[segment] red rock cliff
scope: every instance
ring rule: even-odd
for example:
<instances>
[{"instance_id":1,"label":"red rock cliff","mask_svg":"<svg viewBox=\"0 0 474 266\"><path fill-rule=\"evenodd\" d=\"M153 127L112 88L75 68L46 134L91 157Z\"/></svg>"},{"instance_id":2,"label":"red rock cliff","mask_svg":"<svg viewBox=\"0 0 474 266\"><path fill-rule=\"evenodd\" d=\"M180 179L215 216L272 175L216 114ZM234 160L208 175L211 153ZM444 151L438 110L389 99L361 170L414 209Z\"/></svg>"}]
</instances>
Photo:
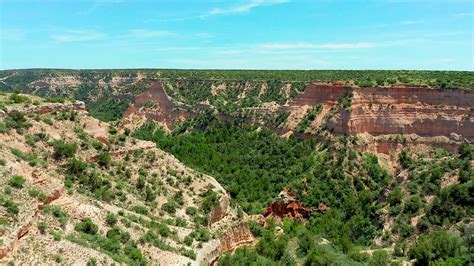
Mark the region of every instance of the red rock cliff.
<instances>
[{"instance_id":1,"label":"red rock cliff","mask_svg":"<svg viewBox=\"0 0 474 266\"><path fill-rule=\"evenodd\" d=\"M334 117L327 119L327 128L337 134L355 134L367 132L374 135L389 134L416 134L422 136L449 136L453 132L467 139L474 140L474 91L457 89L436 89L425 87L367 88L349 87L337 84L322 84L308 84L306 90L295 98L289 105L288 109L294 109L304 105L324 104L334 106L341 95L353 94L351 107L346 109L340 108Z\"/></svg>"}]
</instances>

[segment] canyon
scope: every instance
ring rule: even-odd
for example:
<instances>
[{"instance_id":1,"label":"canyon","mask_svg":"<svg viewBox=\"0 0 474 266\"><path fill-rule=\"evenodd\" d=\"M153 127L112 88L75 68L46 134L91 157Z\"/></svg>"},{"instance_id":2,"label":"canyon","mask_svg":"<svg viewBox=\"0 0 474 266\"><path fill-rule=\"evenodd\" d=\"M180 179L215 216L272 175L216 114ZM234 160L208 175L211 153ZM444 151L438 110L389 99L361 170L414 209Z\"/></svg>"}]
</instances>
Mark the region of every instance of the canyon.
<instances>
[{"instance_id":1,"label":"canyon","mask_svg":"<svg viewBox=\"0 0 474 266\"><path fill-rule=\"evenodd\" d=\"M277 234L284 234L285 221L305 226L311 223L311 218L339 211L338 198L330 193L340 193L340 185L357 195L363 190L370 194L374 204L387 204L390 193L398 187L408 192L410 179L426 177L422 165L438 160L445 162L459 156L460 146L474 143L474 91L470 89L442 89L427 85L405 85L400 83L359 87L355 81L248 80L209 78L163 77L158 73L134 71L123 74L75 74L38 76L23 83L13 84L8 77L0 80L0 89L6 91L21 88L22 92L43 95L49 98L1 93L0 122L10 127L0 133L0 155L5 158L4 176L20 175L26 178L25 188L41 190L47 196L40 200L27 195L25 191L9 196L25 209L20 212L21 222L9 217L7 230L0 231L0 237L6 240L0 250L2 263L12 259L23 263L52 262L54 258L28 257L21 251L38 250L35 245L41 242L41 252L63 253L61 245L65 245L66 262L79 261L87 263L85 255L99 258L101 263L119 262L101 247L93 246L92 238L83 238L74 227L90 216L101 232L95 237L105 243L110 225L104 220L111 213L120 217L119 226L131 236L133 244L150 263L179 264L217 264L222 257L236 252L239 247L258 247L262 235L255 234L257 225L268 231L268 219L275 219ZM176 146L160 146L158 141L134 135L151 122L155 122L165 130L157 137L184 136L205 132L206 125L234 123L251 131L240 134L258 135L263 129L263 143L279 143L278 149L263 149L278 162L270 167L263 161L245 167L264 166L274 172L275 168L301 162L300 167L280 170L281 176L266 184L272 186L278 182L289 182L283 186L278 186L270 197L249 201L239 195L237 189L249 191L249 187L225 184L226 178L237 176L250 183L262 176L262 184L270 174L260 175L258 169L247 174L238 167L227 176L197 167L182 154L194 156L201 147L189 149L180 154ZM68 183L71 162L52 157L57 141L65 141L78 144L77 160L87 168L73 184ZM462 185L461 174L469 176L469 167L460 169L460 162L443 164L443 169L437 169L442 189L450 185ZM391 205L377 213L384 221L382 233L392 232L395 240L400 235L392 225L397 214L386 214ZM66 227L42 210L43 206L62 208L68 215ZM102 195L83 184L97 182L122 198L96 199ZM58 242L34 226L44 220L49 226L66 237ZM91 116L97 102L103 112L115 112L117 119L101 120ZM298 157L290 151L301 143L312 145L307 152L315 158ZM417 172L402 168L401 151L421 169ZM18 131L10 121L17 111L24 114L26 122ZM432 203L433 196L424 191L427 196L420 200L427 206ZM121 252L122 260L130 262L123 242ZM229 153L240 148L241 141L234 147L221 149ZM424 183L410 193L417 193L428 186ZM380 243L381 236L371 231L371 237ZM30 154L37 154L37 161L27 162ZM294 160L282 162L278 160L287 155ZM321 187L327 190L319 194L310 194ZM200 158L222 157L204 153ZM326 184L336 184L328 194ZM115 108L116 102L123 103L124 109ZM434 148L442 148L453 153L445 153ZM17 103L23 97L29 97L28 101ZM165 226L171 233L159 232ZM303 168L308 173L295 175ZM1 215L9 214L0 206ZM183 142L183 147L193 147L189 143ZM150 190L156 197L147 198ZM235 162L235 157L222 163ZM325 169L336 161L341 163ZM418 223L411 223L416 231ZM260 152L249 149L253 155ZM279 155L279 149L288 152ZM203 204L212 199L212 205Z\"/></svg>"},{"instance_id":2,"label":"canyon","mask_svg":"<svg viewBox=\"0 0 474 266\"><path fill-rule=\"evenodd\" d=\"M290 132L295 133L297 125L304 119L306 110L320 104L325 112L318 113L315 119L308 129L316 129L324 125L327 130L336 135L357 135L367 133L373 136L390 135L409 135L413 134L420 137L433 138L433 142L440 142L434 137L446 137L442 141L444 146L449 147L450 143L466 141L474 142L474 91L461 89L436 89L425 86L375 87L364 88L347 86L342 83L308 83L305 90L285 104L270 108L257 107L253 108L257 113L277 115L287 111L294 118L293 113L304 113L291 123L281 123L276 131L282 134ZM125 113L125 117L133 114L160 122L170 130L176 125L185 120L196 116L204 110L212 109L211 105L201 103L195 106L190 106L174 101L169 97L160 81L155 81L148 89L134 98L134 102ZM342 97L347 97L351 104L346 107L341 107L339 102ZM146 103L154 102L153 108L146 108ZM224 119L230 119L231 115L220 115Z\"/></svg>"}]
</instances>

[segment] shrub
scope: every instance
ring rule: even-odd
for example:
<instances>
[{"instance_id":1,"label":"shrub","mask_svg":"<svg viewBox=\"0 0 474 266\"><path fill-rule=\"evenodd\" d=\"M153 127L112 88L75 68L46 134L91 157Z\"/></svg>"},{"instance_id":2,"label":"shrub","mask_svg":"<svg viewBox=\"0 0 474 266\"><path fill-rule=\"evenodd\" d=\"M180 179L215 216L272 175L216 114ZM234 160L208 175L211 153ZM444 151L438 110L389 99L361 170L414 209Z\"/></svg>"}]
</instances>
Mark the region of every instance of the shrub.
<instances>
[{"instance_id":1,"label":"shrub","mask_svg":"<svg viewBox=\"0 0 474 266\"><path fill-rule=\"evenodd\" d=\"M91 257L88 262L87 265L88 266L96 266L97 264L96 259L92 257Z\"/></svg>"},{"instance_id":2,"label":"shrub","mask_svg":"<svg viewBox=\"0 0 474 266\"><path fill-rule=\"evenodd\" d=\"M33 166L37 165L38 161L38 160L35 154L31 154L25 153L17 149L13 148L10 149L10 150L12 154L13 154L17 157L29 163L29 165Z\"/></svg>"},{"instance_id":3,"label":"shrub","mask_svg":"<svg viewBox=\"0 0 474 266\"><path fill-rule=\"evenodd\" d=\"M108 213L106 217L106 222L109 226L113 226L117 222L117 218L115 214L113 213Z\"/></svg>"},{"instance_id":4,"label":"shrub","mask_svg":"<svg viewBox=\"0 0 474 266\"><path fill-rule=\"evenodd\" d=\"M98 164L103 167L105 167L109 165L111 161L111 157L109 153L105 152L100 152L98 158Z\"/></svg>"},{"instance_id":5,"label":"shrub","mask_svg":"<svg viewBox=\"0 0 474 266\"><path fill-rule=\"evenodd\" d=\"M165 203L164 203L161 208L165 211L171 214L174 214L176 211L176 207L177 207L175 202L173 201L169 201Z\"/></svg>"},{"instance_id":6,"label":"shrub","mask_svg":"<svg viewBox=\"0 0 474 266\"><path fill-rule=\"evenodd\" d=\"M368 265L373 266L383 266L388 265L389 261L389 256L386 250L377 250L375 251L374 251L368 262Z\"/></svg>"},{"instance_id":7,"label":"shrub","mask_svg":"<svg viewBox=\"0 0 474 266\"><path fill-rule=\"evenodd\" d=\"M29 190L28 191L29 196L34 198L38 196L40 193L40 191L36 188L32 188Z\"/></svg>"},{"instance_id":8,"label":"shrub","mask_svg":"<svg viewBox=\"0 0 474 266\"><path fill-rule=\"evenodd\" d=\"M76 223L75 230L87 234L94 235L96 234L98 230L98 226L94 224L90 218L86 218L81 222L77 224Z\"/></svg>"},{"instance_id":9,"label":"shrub","mask_svg":"<svg viewBox=\"0 0 474 266\"><path fill-rule=\"evenodd\" d=\"M5 200L3 200L2 206L6 208L8 213L15 215L17 215L19 212L19 208L18 204L11 200L7 199Z\"/></svg>"},{"instance_id":10,"label":"shrub","mask_svg":"<svg viewBox=\"0 0 474 266\"><path fill-rule=\"evenodd\" d=\"M27 121L22 112L15 110L11 111L8 115L4 120L6 128L8 129L12 128L17 130L18 134L19 132L20 134L22 129L27 128L31 126Z\"/></svg>"},{"instance_id":11,"label":"shrub","mask_svg":"<svg viewBox=\"0 0 474 266\"><path fill-rule=\"evenodd\" d=\"M408 254L411 259L416 259L418 264L427 265L434 261L441 259L447 259L451 257L455 257L460 255L462 250L463 242L462 238L456 234L451 232L445 231L437 231L421 236L417 242L410 247Z\"/></svg>"},{"instance_id":12,"label":"shrub","mask_svg":"<svg viewBox=\"0 0 474 266\"><path fill-rule=\"evenodd\" d=\"M167 225L162 223L159 223L157 226L158 231L160 235L164 237L168 237L170 235L171 231Z\"/></svg>"},{"instance_id":13,"label":"shrub","mask_svg":"<svg viewBox=\"0 0 474 266\"><path fill-rule=\"evenodd\" d=\"M396 187L396 188L392 190L389 194L387 198L387 200L389 203L389 204L393 206L401 203L402 199L404 195L403 192L400 187Z\"/></svg>"},{"instance_id":14,"label":"shrub","mask_svg":"<svg viewBox=\"0 0 474 266\"><path fill-rule=\"evenodd\" d=\"M62 234L58 231L51 231L49 232L51 236L52 235L54 240L56 241L60 241L62 237Z\"/></svg>"},{"instance_id":15,"label":"shrub","mask_svg":"<svg viewBox=\"0 0 474 266\"><path fill-rule=\"evenodd\" d=\"M138 248L130 246L126 246L124 249L125 254L130 258L135 261L138 262L144 262L145 260L144 256L143 258L141 251Z\"/></svg>"},{"instance_id":16,"label":"shrub","mask_svg":"<svg viewBox=\"0 0 474 266\"><path fill-rule=\"evenodd\" d=\"M193 216L197 214L197 208L193 207L187 207L186 210L186 214L190 215L188 216Z\"/></svg>"},{"instance_id":17,"label":"shrub","mask_svg":"<svg viewBox=\"0 0 474 266\"><path fill-rule=\"evenodd\" d=\"M30 103L30 99L26 96L21 95L17 93L14 93L10 95L9 99L14 103Z\"/></svg>"},{"instance_id":18,"label":"shrub","mask_svg":"<svg viewBox=\"0 0 474 266\"><path fill-rule=\"evenodd\" d=\"M24 177L17 175L15 176L14 176L8 180L8 185L15 188L22 188L24 183L26 181Z\"/></svg>"},{"instance_id":19,"label":"shrub","mask_svg":"<svg viewBox=\"0 0 474 266\"><path fill-rule=\"evenodd\" d=\"M56 141L53 144L54 150L53 157L58 160L58 159L69 158L73 156L76 153L77 147L76 143L72 142Z\"/></svg>"},{"instance_id":20,"label":"shrub","mask_svg":"<svg viewBox=\"0 0 474 266\"><path fill-rule=\"evenodd\" d=\"M193 242L193 237L190 235L189 235L185 237L183 241L187 246L191 246Z\"/></svg>"},{"instance_id":21,"label":"shrub","mask_svg":"<svg viewBox=\"0 0 474 266\"><path fill-rule=\"evenodd\" d=\"M68 216L66 212L63 211L60 207L53 205L47 205L43 206L43 211L44 213L53 215L59 222L62 226L66 225L67 223Z\"/></svg>"},{"instance_id":22,"label":"shrub","mask_svg":"<svg viewBox=\"0 0 474 266\"><path fill-rule=\"evenodd\" d=\"M86 169L88 165L87 163L74 158L68 161L67 168L68 173L78 175L83 173Z\"/></svg>"},{"instance_id":23,"label":"shrub","mask_svg":"<svg viewBox=\"0 0 474 266\"><path fill-rule=\"evenodd\" d=\"M147 215L148 213L148 211L146 207L140 206L136 205L138 206L132 206L131 209L133 211L140 214Z\"/></svg>"},{"instance_id":24,"label":"shrub","mask_svg":"<svg viewBox=\"0 0 474 266\"><path fill-rule=\"evenodd\" d=\"M39 221L41 222L38 222L37 226L39 231L43 234L46 232L47 224L43 221Z\"/></svg>"},{"instance_id":25,"label":"shrub","mask_svg":"<svg viewBox=\"0 0 474 266\"><path fill-rule=\"evenodd\" d=\"M181 254L194 260L196 259L196 254L193 250L189 250L182 247L179 250L179 251Z\"/></svg>"}]
</instances>

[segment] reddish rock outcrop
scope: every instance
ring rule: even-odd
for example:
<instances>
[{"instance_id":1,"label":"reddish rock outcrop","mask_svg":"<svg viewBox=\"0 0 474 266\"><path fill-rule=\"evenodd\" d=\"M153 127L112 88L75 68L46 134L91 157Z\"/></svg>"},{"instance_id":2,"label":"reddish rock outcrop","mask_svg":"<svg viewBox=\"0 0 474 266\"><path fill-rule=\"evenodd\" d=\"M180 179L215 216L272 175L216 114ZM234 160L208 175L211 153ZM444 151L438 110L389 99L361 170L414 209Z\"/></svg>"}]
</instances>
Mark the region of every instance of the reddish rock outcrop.
<instances>
[{"instance_id":1,"label":"reddish rock outcrop","mask_svg":"<svg viewBox=\"0 0 474 266\"><path fill-rule=\"evenodd\" d=\"M108 139L102 136L95 136L95 139L100 142L106 145L110 144L109 143Z\"/></svg>"},{"instance_id":2,"label":"reddish rock outcrop","mask_svg":"<svg viewBox=\"0 0 474 266\"><path fill-rule=\"evenodd\" d=\"M264 209L264 218L274 217L278 223L285 217L287 217L299 220L304 220L309 218L311 214L315 209L310 208L306 208L297 200L293 196L289 190L285 189L279 194L279 198ZM327 207L325 206L320 206L321 210L325 211Z\"/></svg>"},{"instance_id":3,"label":"reddish rock outcrop","mask_svg":"<svg viewBox=\"0 0 474 266\"><path fill-rule=\"evenodd\" d=\"M230 252L234 252L236 248L242 245L246 244L250 244L254 242L254 238L247 223L241 222L236 226L229 229L224 232L223 233L220 238L221 246L221 253Z\"/></svg>"},{"instance_id":4,"label":"reddish rock outcrop","mask_svg":"<svg viewBox=\"0 0 474 266\"><path fill-rule=\"evenodd\" d=\"M40 210L43 207L41 206L47 205L54 201L62 196L64 192L64 188L60 188L55 190L43 201L43 203L37 207L39 207Z\"/></svg>"},{"instance_id":5,"label":"reddish rock outcrop","mask_svg":"<svg viewBox=\"0 0 474 266\"><path fill-rule=\"evenodd\" d=\"M169 99L160 81L156 81L144 92L136 96L134 100L134 104L129 107L124 116L126 117L135 114L143 115L148 119L157 121L164 122L168 128L172 129L175 121L181 117L188 118L194 117L196 115L194 113L186 109L181 109ZM146 108L140 111L140 108L145 107L148 103L152 103L155 105L151 108Z\"/></svg>"},{"instance_id":6,"label":"reddish rock outcrop","mask_svg":"<svg viewBox=\"0 0 474 266\"><path fill-rule=\"evenodd\" d=\"M344 95L352 95L352 103L350 108L342 108L332 117L326 119L327 128L334 133L352 135L366 132L373 135L394 134L416 134L420 136L451 136L453 132L462 137L474 141L474 91L458 89L437 89L426 87L420 87L406 86L390 88L383 87L369 88L350 87L339 84L317 83L312 83L307 85L305 92L299 95L285 108L291 110L306 105L315 105L320 104L335 105L340 97Z\"/></svg>"}]
</instances>

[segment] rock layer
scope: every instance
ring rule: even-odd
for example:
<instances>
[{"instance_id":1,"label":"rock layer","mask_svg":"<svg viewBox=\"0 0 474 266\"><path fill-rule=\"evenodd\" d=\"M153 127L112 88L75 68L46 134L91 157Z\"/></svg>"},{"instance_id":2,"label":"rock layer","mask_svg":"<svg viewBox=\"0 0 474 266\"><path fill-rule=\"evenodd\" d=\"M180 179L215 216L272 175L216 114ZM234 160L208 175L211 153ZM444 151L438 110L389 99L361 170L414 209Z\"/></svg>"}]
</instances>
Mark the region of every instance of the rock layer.
<instances>
[{"instance_id":1,"label":"rock layer","mask_svg":"<svg viewBox=\"0 0 474 266\"><path fill-rule=\"evenodd\" d=\"M455 133L469 140L474 140L474 91L469 90L437 89L426 87L405 87L387 88L383 87L371 88L348 87L339 84L317 83L307 84L306 90L295 98L286 109L291 110L307 105L323 104L335 107L340 97L352 95L352 102L349 108L341 108L331 117L327 117L326 124L329 130L336 134L354 135L361 133L368 133L373 135L392 134L416 134L420 136L449 136Z\"/></svg>"}]
</instances>

